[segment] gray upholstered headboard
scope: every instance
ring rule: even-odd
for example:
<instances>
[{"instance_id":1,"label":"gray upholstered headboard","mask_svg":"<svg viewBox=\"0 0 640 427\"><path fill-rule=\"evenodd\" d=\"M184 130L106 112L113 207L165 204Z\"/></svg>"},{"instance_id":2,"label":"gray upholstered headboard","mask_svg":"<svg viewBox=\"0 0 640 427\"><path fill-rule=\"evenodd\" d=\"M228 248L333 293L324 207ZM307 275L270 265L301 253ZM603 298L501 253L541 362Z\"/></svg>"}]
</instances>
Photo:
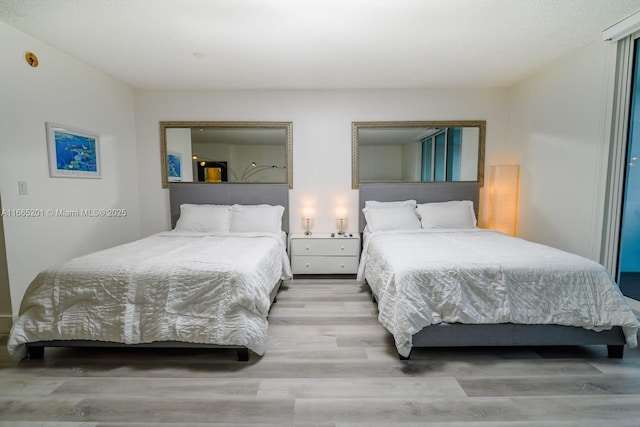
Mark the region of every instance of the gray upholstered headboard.
<instances>
[{"instance_id":1,"label":"gray upholstered headboard","mask_svg":"<svg viewBox=\"0 0 640 427\"><path fill-rule=\"evenodd\" d=\"M170 199L171 228L174 228L180 213L180 205L185 203L198 204L216 204L225 205L242 204L246 205L259 204L281 205L285 208L282 220L283 231L289 233L289 214L288 210L289 192L288 184L281 184L221 183L213 184L195 183L169 184Z\"/></svg>"},{"instance_id":2,"label":"gray upholstered headboard","mask_svg":"<svg viewBox=\"0 0 640 427\"><path fill-rule=\"evenodd\" d=\"M360 209L359 224L359 231L363 232L366 225L362 210L367 200L373 200L385 202L392 201L415 200L419 203L441 202L457 200L472 200L476 214L478 216L479 208L479 182L430 182L427 183L359 183L359 205Z\"/></svg>"}]
</instances>

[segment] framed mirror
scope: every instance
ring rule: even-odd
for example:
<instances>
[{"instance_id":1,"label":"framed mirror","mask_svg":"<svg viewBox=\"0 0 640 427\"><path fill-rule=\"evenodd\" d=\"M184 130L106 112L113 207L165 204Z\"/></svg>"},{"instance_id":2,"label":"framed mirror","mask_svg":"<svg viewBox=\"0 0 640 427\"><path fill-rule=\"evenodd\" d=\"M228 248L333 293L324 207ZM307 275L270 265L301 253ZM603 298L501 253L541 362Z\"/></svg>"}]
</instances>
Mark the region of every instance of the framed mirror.
<instances>
[{"instance_id":1,"label":"framed mirror","mask_svg":"<svg viewBox=\"0 0 640 427\"><path fill-rule=\"evenodd\" d=\"M451 181L478 181L481 187L484 183L484 169L486 121L395 121L391 122L352 122L352 188L357 189L360 182L428 182Z\"/></svg>"},{"instance_id":2,"label":"framed mirror","mask_svg":"<svg viewBox=\"0 0 640 427\"><path fill-rule=\"evenodd\" d=\"M167 189L169 183L183 182L220 183L248 182L255 183L286 183L292 189L292 122L227 122L205 121L162 121L160 125L160 139L162 187Z\"/></svg>"}]
</instances>

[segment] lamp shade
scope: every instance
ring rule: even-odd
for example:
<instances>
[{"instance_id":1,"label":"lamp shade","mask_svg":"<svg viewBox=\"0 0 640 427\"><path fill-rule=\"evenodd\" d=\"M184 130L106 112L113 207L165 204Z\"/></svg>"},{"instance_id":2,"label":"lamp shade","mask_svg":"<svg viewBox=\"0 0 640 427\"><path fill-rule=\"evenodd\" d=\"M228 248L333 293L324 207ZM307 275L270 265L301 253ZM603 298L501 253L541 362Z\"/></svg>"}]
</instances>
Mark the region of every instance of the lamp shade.
<instances>
[{"instance_id":1,"label":"lamp shade","mask_svg":"<svg viewBox=\"0 0 640 427\"><path fill-rule=\"evenodd\" d=\"M489 201L488 224L489 228L497 230L513 236L516 236L517 224L518 202L519 174L519 165L495 165L490 167L489 184Z\"/></svg>"},{"instance_id":2,"label":"lamp shade","mask_svg":"<svg viewBox=\"0 0 640 427\"><path fill-rule=\"evenodd\" d=\"M302 210L302 217L305 219L312 219L314 216L314 209L311 207L303 207Z\"/></svg>"},{"instance_id":3,"label":"lamp shade","mask_svg":"<svg viewBox=\"0 0 640 427\"><path fill-rule=\"evenodd\" d=\"M347 209L344 207L340 207L336 208L336 218L339 219L346 219L347 217Z\"/></svg>"}]
</instances>

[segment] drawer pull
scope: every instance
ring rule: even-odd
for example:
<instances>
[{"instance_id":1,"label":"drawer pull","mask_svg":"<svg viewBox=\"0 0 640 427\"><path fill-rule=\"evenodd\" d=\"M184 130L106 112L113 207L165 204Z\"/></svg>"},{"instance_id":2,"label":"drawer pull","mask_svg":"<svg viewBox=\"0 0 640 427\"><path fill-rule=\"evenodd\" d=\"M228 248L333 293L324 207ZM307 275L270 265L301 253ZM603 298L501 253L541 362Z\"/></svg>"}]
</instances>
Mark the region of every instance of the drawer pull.
<instances>
[{"instance_id":1,"label":"drawer pull","mask_svg":"<svg viewBox=\"0 0 640 427\"><path fill-rule=\"evenodd\" d=\"M341 264L341 268L345 269L344 268L344 264Z\"/></svg>"},{"instance_id":2,"label":"drawer pull","mask_svg":"<svg viewBox=\"0 0 640 427\"><path fill-rule=\"evenodd\" d=\"M309 246L306 246L305 249L306 250L308 251L309 250Z\"/></svg>"},{"instance_id":3,"label":"drawer pull","mask_svg":"<svg viewBox=\"0 0 640 427\"><path fill-rule=\"evenodd\" d=\"M341 252L342 251L344 251L344 249L345 249L343 245L340 247Z\"/></svg>"},{"instance_id":4,"label":"drawer pull","mask_svg":"<svg viewBox=\"0 0 640 427\"><path fill-rule=\"evenodd\" d=\"M310 264L308 263L306 263L305 266L307 268L309 268Z\"/></svg>"}]
</instances>

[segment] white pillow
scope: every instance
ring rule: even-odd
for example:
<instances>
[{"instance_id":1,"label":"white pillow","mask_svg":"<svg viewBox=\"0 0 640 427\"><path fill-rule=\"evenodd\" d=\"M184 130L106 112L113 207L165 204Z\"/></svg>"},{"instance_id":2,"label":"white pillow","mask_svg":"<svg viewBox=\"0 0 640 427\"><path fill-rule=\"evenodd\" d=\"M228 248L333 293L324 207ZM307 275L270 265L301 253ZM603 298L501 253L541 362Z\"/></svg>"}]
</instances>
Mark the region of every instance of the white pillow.
<instances>
[{"instance_id":1,"label":"white pillow","mask_svg":"<svg viewBox=\"0 0 640 427\"><path fill-rule=\"evenodd\" d=\"M417 204L416 200L396 201L388 202L384 202L369 200L365 201L365 208L385 208L398 207L409 206L415 208Z\"/></svg>"},{"instance_id":2,"label":"white pillow","mask_svg":"<svg viewBox=\"0 0 640 427\"><path fill-rule=\"evenodd\" d=\"M231 217L230 232L260 232L281 233L282 229L282 218L284 211L284 207L279 205L274 206L263 204L261 205L233 205L231 208Z\"/></svg>"},{"instance_id":3,"label":"white pillow","mask_svg":"<svg viewBox=\"0 0 640 427\"><path fill-rule=\"evenodd\" d=\"M466 200L464 201L452 201L448 202L419 204L417 207L417 213L421 222L422 228L451 228L455 229L476 228L476 218L472 201Z\"/></svg>"},{"instance_id":4,"label":"white pillow","mask_svg":"<svg viewBox=\"0 0 640 427\"><path fill-rule=\"evenodd\" d=\"M410 206L398 206L400 207L377 208L364 208L363 211L366 221L368 230L372 232L378 231L395 230L404 230L421 229L420 224L414 208Z\"/></svg>"},{"instance_id":5,"label":"white pillow","mask_svg":"<svg viewBox=\"0 0 640 427\"><path fill-rule=\"evenodd\" d=\"M182 204L180 207L180 216L175 227L175 231L184 232L228 232L230 223L231 213L231 206L223 205L214 205Z\"/></svg>"}]
</instances>

